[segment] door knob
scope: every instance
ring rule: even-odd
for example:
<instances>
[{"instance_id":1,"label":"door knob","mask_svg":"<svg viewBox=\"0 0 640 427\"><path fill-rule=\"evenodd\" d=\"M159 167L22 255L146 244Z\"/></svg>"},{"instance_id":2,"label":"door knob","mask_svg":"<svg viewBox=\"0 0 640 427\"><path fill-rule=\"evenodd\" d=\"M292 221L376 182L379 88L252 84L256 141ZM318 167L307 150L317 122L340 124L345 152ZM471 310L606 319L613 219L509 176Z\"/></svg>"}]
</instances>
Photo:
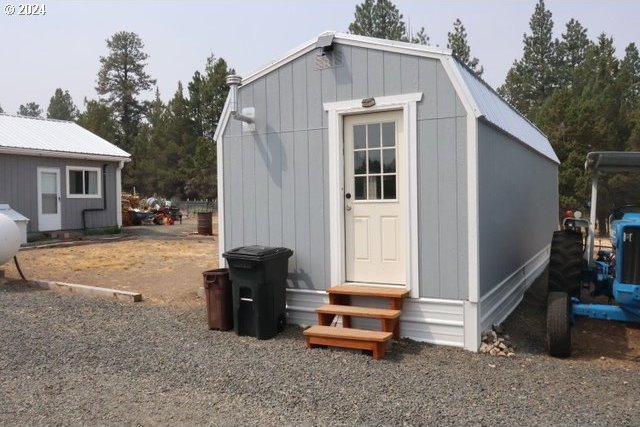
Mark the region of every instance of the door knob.
<instances>
[{"instance_id":1,"label":"door knob","mask_svg":"<svg viewBox=\"0 0 640 427\"><path fill-rule=\"evenodd\" d=\"M348 199L351 199L351 193L346 193L345 197Z\"/></svg>"},{"instance_id":2,"label":"door knob","mask_svg":"<svg viewBox=\"0 0 640 427\"><path fill-rule=\"evenodd\" d=\"M345 209L348 211L350 211L352 208L352 206L350 205L346 205Z\"/></svg>"}]
</instances>

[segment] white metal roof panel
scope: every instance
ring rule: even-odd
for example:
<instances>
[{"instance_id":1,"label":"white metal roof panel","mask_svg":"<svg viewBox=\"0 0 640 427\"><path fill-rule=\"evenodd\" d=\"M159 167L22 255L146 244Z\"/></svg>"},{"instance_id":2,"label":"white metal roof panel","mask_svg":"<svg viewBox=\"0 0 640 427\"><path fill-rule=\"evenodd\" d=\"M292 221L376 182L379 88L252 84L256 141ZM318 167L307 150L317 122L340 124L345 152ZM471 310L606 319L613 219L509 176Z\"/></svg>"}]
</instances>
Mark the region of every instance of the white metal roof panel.
<instances>
[{"instance_id":1,"label":"white metal roof panel","mask_svg":"<svg viewBox=\"0 0 640 427\"><path fill-rule=\"evenodd\" d=\"M106 156L124 158L131 157L128 153L100 137L72 122L10 115L0 114L0 148L9 148L79 154L84 154L90 156Z\"/></svg>"},{"instance_id":2,"label":"white metal roof panel","mask_svg":"<svg viewBox=\"0 0 640 427\"><path fill-rule=\"evenodd\" d=\"M458 61L454 60L455 65L478 109L477 115L503 130L538 152L559 164L559 160L546 136L533 124L496 93L491 87Z\"/></svg>"}]
</instances>

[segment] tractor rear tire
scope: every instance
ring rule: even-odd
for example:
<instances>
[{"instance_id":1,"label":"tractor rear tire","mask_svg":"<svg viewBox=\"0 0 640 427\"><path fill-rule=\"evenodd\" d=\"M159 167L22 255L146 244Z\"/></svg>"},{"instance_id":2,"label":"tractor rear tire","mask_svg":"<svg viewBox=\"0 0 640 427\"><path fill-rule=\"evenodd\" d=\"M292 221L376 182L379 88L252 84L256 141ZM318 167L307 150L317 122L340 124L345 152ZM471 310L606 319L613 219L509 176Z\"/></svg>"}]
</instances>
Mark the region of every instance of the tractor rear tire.
<instances>
[{"instance_id":1,"label":"tractor rear tire","mask_svg":"<svg viewBox=\"0 0 640 427\"><path fill-rule=\"evenodd\" d=\"M570 304L570 296L565 292L550 292L547 305L547 345L548 351L551 356L560 358L569 357L571 353L571 327Z\"/></svg>"},{"instance_id":2,"label":"tractor rear tire","mask_svg":"<svg viewBox=\"0 0 640 427\"><path fill-rule=\"evenodd\" d=\"M562 230L554 232L551 246L549 270L549 278L548 287L550 292L565 292L571 295L579 296L580 288L580 278L582 269L584 264L583 259L583 254L582 233L571 230Z\"/></svg>"}]
</instances>

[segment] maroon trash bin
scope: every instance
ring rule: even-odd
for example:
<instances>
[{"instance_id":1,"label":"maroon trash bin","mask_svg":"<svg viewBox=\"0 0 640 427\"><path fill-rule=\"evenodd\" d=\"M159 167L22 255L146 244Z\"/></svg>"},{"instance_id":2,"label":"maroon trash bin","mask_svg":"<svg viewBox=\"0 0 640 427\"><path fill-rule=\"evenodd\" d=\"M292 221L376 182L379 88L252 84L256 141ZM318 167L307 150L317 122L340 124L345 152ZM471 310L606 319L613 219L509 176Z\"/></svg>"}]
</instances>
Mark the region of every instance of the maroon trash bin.
<instances>
[{"instance_id":1,"label":"maroon trash bin","mask_svg":"<svg viewBox=\"0 0 640 427\"><path fill-rule=\"evenodd\" d=\"M218 329L224 331L233 329L232 293L232 289L228 269L224 268L212 270L204 271L203 275L206 305L207 317L209 329Z\"/></svg>"}]
</instances>

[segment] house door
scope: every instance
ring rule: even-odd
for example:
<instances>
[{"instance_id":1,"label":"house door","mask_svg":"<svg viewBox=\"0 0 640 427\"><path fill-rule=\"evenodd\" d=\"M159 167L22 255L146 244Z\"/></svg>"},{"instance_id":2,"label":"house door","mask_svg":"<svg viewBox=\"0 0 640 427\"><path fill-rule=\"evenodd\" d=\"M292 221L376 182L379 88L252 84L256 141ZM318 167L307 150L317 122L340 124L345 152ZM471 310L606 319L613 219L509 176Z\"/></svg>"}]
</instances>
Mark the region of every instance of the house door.
<instances>
[{"instance_id":1,"label":"house door","mask_svg":"<svg viewBox=\"0 0 640 427\"><path fill-rule=\"evenodd\" d=\"M38 193L38 227L39 231L61 230L61 202L60 179L60 170L57 168L38 168L38 179L37 183Z\"/></svg>"},{"instance_id":2,"label":"house door","mask_svg":"<svg viewBox=\"0 0 640 427\"><path fill-rule=\"evenodd\" d=\"M346 281L354 282L406 285L405 241L406 203L404 184L406 177L403 152L403 123L401 111L346 116L344 120L345 228L345 253Z\"/></svg>"}]
</instances>

